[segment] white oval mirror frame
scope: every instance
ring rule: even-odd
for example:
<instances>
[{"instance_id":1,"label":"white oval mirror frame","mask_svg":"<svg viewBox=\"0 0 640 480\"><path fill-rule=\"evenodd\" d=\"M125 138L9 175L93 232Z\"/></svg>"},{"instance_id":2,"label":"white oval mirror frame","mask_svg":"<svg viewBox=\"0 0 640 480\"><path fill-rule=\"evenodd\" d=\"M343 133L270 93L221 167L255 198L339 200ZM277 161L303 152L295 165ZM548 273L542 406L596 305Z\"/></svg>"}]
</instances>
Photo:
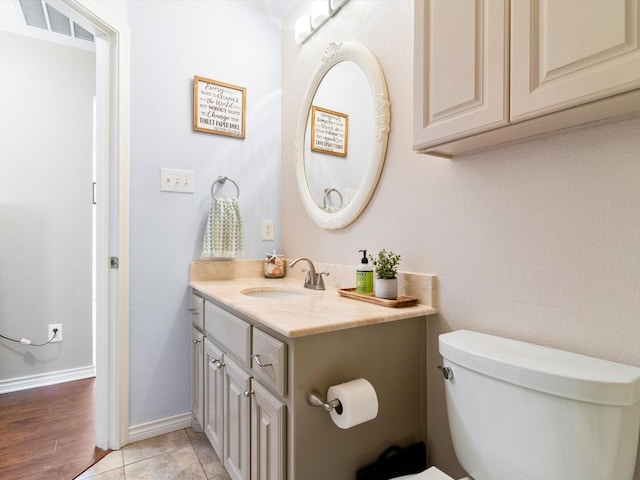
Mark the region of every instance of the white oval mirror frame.
<instances>
[{"instance_id":1,"label":"white oval mirror frame","mask_svg":"<svg viewBox=\"0 0 640 480\"><path fill-rule=\"evenodd\" d=\"M302 202L309 216L322 228L333 230L343 228L355 221L368 203L376 188L385 160L390 123L390 104L384 74L376 58L371 51L359 43L354 42L332 43L328 46L306 92L298 120L295 144L295 158L297 183ZM312 197L307 180L304 153L305 135L314 96L326 74L337 64L344 61L351 61L360 67L369 85L374 114L372 119L374 135L371 157L363 173L362 182L350 202L337 212L329 212L321 208Z\"/></svg>"}]
</instances>

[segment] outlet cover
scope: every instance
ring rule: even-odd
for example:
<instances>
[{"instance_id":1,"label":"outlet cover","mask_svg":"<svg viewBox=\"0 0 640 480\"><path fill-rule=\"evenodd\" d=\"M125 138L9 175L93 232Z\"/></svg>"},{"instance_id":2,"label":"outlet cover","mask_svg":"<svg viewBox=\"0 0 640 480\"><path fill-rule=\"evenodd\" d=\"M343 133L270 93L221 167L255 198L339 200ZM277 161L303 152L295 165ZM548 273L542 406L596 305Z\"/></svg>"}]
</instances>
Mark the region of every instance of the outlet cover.
<instances>
[{"instance_id":1,"label":"outlet cover","mask_svg":"<svg viewBox=\"0 0 640 480\"><path fill-rule=\"evenodd\" d=\"M48 335L47 340L48 340L52 339L50 343L61 342L62 340L62 324L49 324L48 327ZM55 334L55 339L53 330L57 328L57 332Z\"/></svg>"},{"instance_id":2,"label":"outlet cover","mask_svg":"<svg viewBox=\"0 0 640 480\"><path fill-rule=\"evenodd\" d=\"M263 220L262 223L262 240L264 240L269 241L274 240L274 224L273 220Z\"/></svg>"}]
</instances>

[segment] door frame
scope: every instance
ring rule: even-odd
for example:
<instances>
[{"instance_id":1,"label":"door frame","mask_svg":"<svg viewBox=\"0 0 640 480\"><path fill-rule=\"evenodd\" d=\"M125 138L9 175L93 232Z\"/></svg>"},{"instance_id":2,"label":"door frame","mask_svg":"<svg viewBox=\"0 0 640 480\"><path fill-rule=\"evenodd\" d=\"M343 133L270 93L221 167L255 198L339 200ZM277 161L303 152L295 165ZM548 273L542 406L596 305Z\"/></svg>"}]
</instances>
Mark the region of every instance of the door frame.
<instances>
[{"instance_id":1,"label":"door frame","mask_svg":"<svg viewBox=\"0 0 640 480\"><path fill-rule=\"evenodd\" d=\"M117 450L128 443L129 431L129 126L130 101L129 96L129 66L130 36L129 27L102 11L94 0L59 0L94 25L100 31L95 35L96 51L96 150L97 154L96 189L96 365L95 397L96 444L99 448ZM117 268L113 268L110 263L113 257L118 259Z\"/></svg>"}]
</instances>

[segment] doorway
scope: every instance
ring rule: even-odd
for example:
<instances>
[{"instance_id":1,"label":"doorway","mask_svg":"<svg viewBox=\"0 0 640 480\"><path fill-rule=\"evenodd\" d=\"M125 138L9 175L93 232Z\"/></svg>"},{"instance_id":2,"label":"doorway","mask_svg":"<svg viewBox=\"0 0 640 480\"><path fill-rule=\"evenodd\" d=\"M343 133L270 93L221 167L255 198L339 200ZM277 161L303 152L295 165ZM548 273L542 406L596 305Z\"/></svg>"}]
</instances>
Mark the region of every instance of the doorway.
<instances>
[{"instance_id":1,"label":"doorway","mask_svg":"<svg viewBox=\"0 0 640 480\"><path fill-rule=\"evenodd\" d=\"M117 449L128 443L128 316L129 286L128 282L129 248L128 210L129 134L128 60L129 50L129 35L127 27L94 5L74 0L46 0L57 10L90 24L95 33L96 57L95 149L96 165L95 215L96 221L95 269L96 303L95 339L96 445L104 449ZM26 121L21 133L34 142L41 140L37 131L30 130ZM43 147L43 156L48 151ZM16 218L25 218L16 214ZM35 282L39 275L34 275Z\"/></svg>"}]
</instances>

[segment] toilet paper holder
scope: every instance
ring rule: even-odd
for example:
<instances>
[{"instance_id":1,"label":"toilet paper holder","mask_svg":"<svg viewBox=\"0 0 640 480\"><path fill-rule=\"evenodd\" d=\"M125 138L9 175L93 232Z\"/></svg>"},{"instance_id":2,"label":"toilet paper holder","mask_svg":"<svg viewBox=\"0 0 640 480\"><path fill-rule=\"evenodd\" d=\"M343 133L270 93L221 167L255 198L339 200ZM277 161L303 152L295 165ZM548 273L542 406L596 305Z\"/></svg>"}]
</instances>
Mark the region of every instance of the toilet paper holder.
<instances>
[{"instance_id":1,"label":"toilet paper holder","mask_svg":"<svg viewBox=\"0 0 640 480\"><path fill-rule=\"evenodd\" d=\"M343 409L341 402L337 399L335 399L325 402L322 395L317 389L312 389L307 392L306 397L307 403L312 406L317 407L322 407L326 412L330 412L335 409L336 413L341 414Z\"/></svg>"}]
</instances>

